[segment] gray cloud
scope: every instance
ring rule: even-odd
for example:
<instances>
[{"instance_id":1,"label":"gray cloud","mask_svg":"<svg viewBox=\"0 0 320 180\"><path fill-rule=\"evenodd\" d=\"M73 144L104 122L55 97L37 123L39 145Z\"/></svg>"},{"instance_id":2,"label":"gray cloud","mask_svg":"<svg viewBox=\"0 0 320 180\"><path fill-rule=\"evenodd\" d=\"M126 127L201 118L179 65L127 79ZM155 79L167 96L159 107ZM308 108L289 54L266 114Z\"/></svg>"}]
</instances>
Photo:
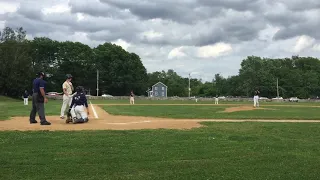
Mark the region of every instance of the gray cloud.
<instances>
[{"instance_id":1,"label":"gray cloud","mask_svg":"<svg viewBox=\"0 0 320 180\"><path fill-rule=\"evenodd\" d=\"M228 9L233 9L239 11L258 11L264 7L260 7L263 5L263 1L261 0L240 0L242 1L234 0L225 0L221 1L207 0L197 0L198 4L200 4L204 6L216 7Z\"/></svg>"},{"instance_id":2,"label":"gray cloud","mask_svg":"<svg viewBox=\"0 0 320 180\"><path fill-rule=\"evenodd\" d=\"M178 0L172 1L166 0L149 2L151 1L141 1L119 0L99 0L102 2L120 9L129 9L131 13L135 15L144 20L151 19L159 18L167 20L170 20L182 23L190 24L195 23L200 19L206 19L215 14L217 14L220 12L219 8L210 8L210 9L199 6L197 6L197 2L194 0Z\"/></svg>"},{"instance_id":3,"label":"gray cloud","mask_svg":"<svg viewBox=\"0 0 320 180\"><path fill-rule=\"evenodd\" d=\"M111 6L105 3L101 3L100 1L96 0L90 0L92 1L84 0L70 0L68 5L71 7L71 13L82 13L97 17L112 17L121 19L125 19L130 18L132 17L130 13L124 10L118 10Z\"/></svg>"}]
</instances>

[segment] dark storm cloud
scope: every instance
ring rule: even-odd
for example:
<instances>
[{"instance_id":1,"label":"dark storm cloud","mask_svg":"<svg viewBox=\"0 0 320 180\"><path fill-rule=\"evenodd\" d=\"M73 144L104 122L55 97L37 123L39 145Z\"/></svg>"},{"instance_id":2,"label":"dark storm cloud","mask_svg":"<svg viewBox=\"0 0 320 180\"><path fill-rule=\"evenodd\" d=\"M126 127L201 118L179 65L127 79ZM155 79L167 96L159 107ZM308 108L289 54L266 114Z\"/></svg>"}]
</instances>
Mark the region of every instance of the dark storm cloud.
<instances>
[{"instance_id":1,"label":"dark storm cloud","mask_svg":"<svg viewBox=\"0 0 320 180\"><path fill-rule=\"evenodd\" d=\"M296 11L302 11L316 9L320 9L320 1L318 0L268 0L271 2L281 3L288 7L289 10Z\"/></svg>"},{"instance_id":2,"label":"dark storm cloud","mask_svg":"<svg viewBox=\"0 0 320 180\"><path fill-rule=\"evenodd\" d=\"M285 27L281 29L275 34L274 39L277 40L282 40L291 38L297 36L303 35L307 35L314 38L318 40L320 40L320 30L319 32L320 24L318 20L318 23L305 23L297 24L287 27Z\"/></svg>"},{"instance_id":3,"label":"dark storm cloud","mask_svg":"<svg viewBox=\"0 0 320 180\"><path fill-rule=\"evenodd\" d=\"M120 9L129 9L131 13L140 18L144 20L151 19L159 18L167 20L170 20L182 23L196 23L198 20L207 18L214 14L218 14L221 10L217 8L212 8L210 9L206 8L202 8L200 12L199 10L202 6L197 6L196 0L185 0L187 1L179 0L171 1L167 0L159 1L142 1L120 0L99 0L102 2Z\"/></svg>"},{"instance_id":4,"label":"dark storm cloud","mask_svg":"<svg viewBox=\"0 0 320 180\"><path fill-rule=\"evenodd\" d=\"M258 11L263 8L263 1L261 0L221 0L222 1L216 0L197 0L198 5L213 7L225 8L226 9L233 9L239 11Z\"/></svg>"},{"instance_id":5,"label":"dark storm cloud","mask_svg":"<svg viewBox=\"0 0 320 180\"><path fill-rule=\"evenodd\" d=\"M296 14L292 12L286 12L288 13L274 14L266 14L265 17L268 22L273 25L280 26L288 26L292 24L303 22L307 20L308 19L300 14Z\"/></svg>"},{"instance_id":6,"label":"dark storm cloud","mask_svg":"<svg viewBox=\"0 0 320 180\"><path fill-rule=\"evenodd\" d=\"M111 6L107 5L109 4L102 3L97 0L88 1L76 0L71 0L69 1L69 5L71 8L71 13L82 13L97 17L105 17L124 18L130 18L130 13L128 12L120 11Z\"/></svg>"},{"instance_id":7,"label":"dark storm cloud","mask_svg":"<svg viewBox=\"0 0 320 180\"><path fill-rule=\"evenodd\" d=\"M67 33L69 32L70 34L70 31L69 27L60 25L53 24L48 22L45 22L28 18L19 14L15 13L7 13L6 16L6 21L5 26L13 28L23 27L27 32L28 34L35 35L39 33L50 33L59 31Z\"/></svg>"}]
</instances>

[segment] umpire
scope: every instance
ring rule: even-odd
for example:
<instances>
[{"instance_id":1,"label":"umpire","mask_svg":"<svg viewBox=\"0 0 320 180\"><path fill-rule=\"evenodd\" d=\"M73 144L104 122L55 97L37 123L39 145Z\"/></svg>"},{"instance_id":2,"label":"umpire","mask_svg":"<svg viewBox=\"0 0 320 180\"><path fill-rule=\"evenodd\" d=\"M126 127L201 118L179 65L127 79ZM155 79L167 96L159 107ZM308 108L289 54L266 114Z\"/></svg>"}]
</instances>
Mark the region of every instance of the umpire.
<instances>
[{"instance_id":1,"label":"umpire","mask_svg":"<svg viewBox=\"0 0 320 180\"><path fill-rule=\"evenodd\" d=\"M47 103L48 101L47 97L46 99L45 91L46 81L44 81L45 75L45 73L44 72L40 72L37 74L38 76L33 82L33 86L32 105L32 109L30 113L30 124L37 123L37 122L35 119L35 118L37 111L40 119L40 124L43 125L51 125L51 123L46 120L45 114L44 103Z\"/></svg>"}]
</instances>

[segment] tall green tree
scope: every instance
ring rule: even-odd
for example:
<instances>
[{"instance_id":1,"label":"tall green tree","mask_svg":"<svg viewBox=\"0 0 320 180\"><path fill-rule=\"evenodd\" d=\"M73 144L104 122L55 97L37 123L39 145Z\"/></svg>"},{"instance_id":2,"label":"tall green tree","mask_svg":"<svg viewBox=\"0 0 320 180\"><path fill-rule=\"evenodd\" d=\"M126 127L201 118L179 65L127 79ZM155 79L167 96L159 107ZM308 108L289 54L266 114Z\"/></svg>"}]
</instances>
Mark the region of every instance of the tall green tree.
<instances>
[{"instance_id":1,"label":"tall green tree","mask_svg":"<svg viewBox=\"0 0 320 180\"><path fill-rule=\"evenodd\" d=\"M24 90L31 90L31 81L33 74L29 72L31 72L31 64L32 60L30 54L29 55L30 49L30 42L26 38L26 31L24 31L22 27L15 30L8 27L1 32L0 37L0 70L1 68L0 75L0 94L5 95L17 97L21 96Z\"/></svg>"}]
</instances>

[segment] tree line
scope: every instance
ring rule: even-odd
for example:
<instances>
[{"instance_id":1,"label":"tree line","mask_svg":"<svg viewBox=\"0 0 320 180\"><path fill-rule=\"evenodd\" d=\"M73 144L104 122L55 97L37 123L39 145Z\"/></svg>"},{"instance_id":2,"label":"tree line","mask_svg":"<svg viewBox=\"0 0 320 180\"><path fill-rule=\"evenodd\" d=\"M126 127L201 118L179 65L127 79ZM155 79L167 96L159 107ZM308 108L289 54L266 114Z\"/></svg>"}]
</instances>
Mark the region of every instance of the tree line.
<instances>
[{"instance_id":1,"label":"tree line","mask_svg":"<svg viewBox=\"0 0 320 180\"><path fill-rule=\"evenodd\" d=\"M65 74L72 74L74 77L73 83L75 86L80 85L84 86L87 92L92 95L96 95L96 72L99 71L99 95L106 93L116 96L128 95L132 89L136 95L147 95L147 89L157 82L162 82L168 86L168 96L173 96L188 97L188 85L189 81L188 77L182 77L172 70L147 73L146 69L142 63L140 58L137 54L128 52L119 46L107 42L98 46L93 48L79 42L69 42L71 41L60 42L44 37L37 37L32 40L26 40L26 32L23 28L13 29L7 26L0 34L0 95L5 95L15 97L20 97L24 90L32 91L32 82L37 72L42 71L46 72L48 76L46 80L48 82L47 91L62 92L62 84L65 79ZM191 92L191 96L209 97L220 96L232 96L251 97L257 87L260 91L262 96L271 98L277 96L277 79L279 94L285 98L289 97L310 98L319 96L320 72L320 62L318 58L293 56L289 58L274 59L270 58L263 58L255 56L248 56L246 59L242 60L238 75L224 77L219 74L214 74L213 80L209 82L204 82L200 79L193 78L190 80Z\"/></svg>"},{"instance_id":2,"label":"tree line","mask_svg":"<svg viewBox=\"0 0 320 180\"><path fill-rule=\"evenodd\" d=\"M47 91L62 92L62 84L66 78L65 74L73 74L73 83L75 86L82 85L89 92L95 96L96 90L96 82L97 70L99 70L99 94L106 93L114 95L120 95L129 94L131 90L138 94L144 94L146 87L146 82L148 77L146 69L143 65L140 58L137 54L127 52L119 46L109 43L105 43L92 48L87 45L77 42L69 42L71 41L60 42L44 37L37 37L32 40L26 40L26 32L22 28L14 29L7 27L3 29L0 35L0 95L5 95L15 97L20 97L24 90L32 91L32 81L35 77L35 74L40 71L44 71L47 75L46 81L48 82Z\"/></svg>"}]
</instances>

